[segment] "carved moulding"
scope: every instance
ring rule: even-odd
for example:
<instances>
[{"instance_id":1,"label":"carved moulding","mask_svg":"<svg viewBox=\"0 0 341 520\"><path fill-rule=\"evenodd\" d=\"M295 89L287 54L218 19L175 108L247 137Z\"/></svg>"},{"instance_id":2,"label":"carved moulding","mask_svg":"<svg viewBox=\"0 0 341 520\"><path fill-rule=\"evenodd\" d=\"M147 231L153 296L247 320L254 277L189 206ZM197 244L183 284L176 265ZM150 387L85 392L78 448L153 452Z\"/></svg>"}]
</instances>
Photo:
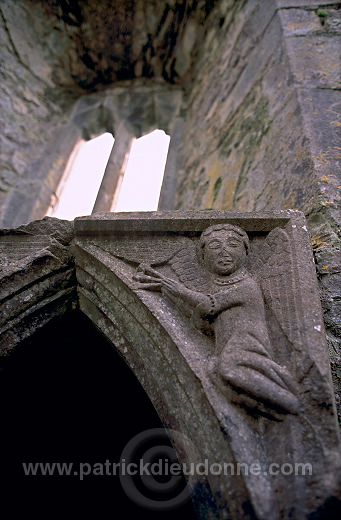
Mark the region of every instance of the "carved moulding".
<instances>
[{"instance_id":1,"label":"carved moulding","mask_svg":"<svg viewBox=\"0 0 341 520\"><path fill-rule=\"evenodd\" d=\"M77 307L77 298L75 274L75 268L70 244L73 238L73 223L46 216L44 219L35 221L17 228L0 230L0 357L9 355L17 345L51 320Z\"/></svg>"},{"instance_id":2,"label":"carved moulding","mask_svg":"<svg viewBox=\"0 0 341 520\"><path fill-rule=\"evenodd\" d=\"M75 255L80 307L117 348L144 387L166 427L179 433L186 442L173 435L173 442L181 462L203 462L244 468L240 475L225 473L188 476L199 518L303 519L314 513L320 519L337 493L340 462L335 408L313 258L304 216L298 211L280 211L236 214L222 211L194 211L111 214L107 213L75 219Z\"/></svg>"}]
</instances>

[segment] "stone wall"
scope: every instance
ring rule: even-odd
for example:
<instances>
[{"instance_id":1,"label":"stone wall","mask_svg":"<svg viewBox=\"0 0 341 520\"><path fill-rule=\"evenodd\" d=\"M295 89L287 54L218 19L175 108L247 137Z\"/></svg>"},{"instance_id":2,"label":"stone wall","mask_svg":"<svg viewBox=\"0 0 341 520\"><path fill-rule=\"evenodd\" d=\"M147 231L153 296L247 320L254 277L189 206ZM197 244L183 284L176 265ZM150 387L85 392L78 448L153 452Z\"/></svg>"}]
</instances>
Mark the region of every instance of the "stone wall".
<instances>
[{"instance_id":1,"label":"stone wall","mask_svg":"<svg viewBox=\"0 0 341 520\"><path fill-rule=\"evenodd\" d=\"M337 203L340 199L340 184L337 171L340 163L340 144L338 137L340 118L338 33L341 27L340 5L319 2L287 1L235 2L226 0L221 2L209 19L201 57L196 66L196 80L188 94L183 136L179 153L175 208L183 210L205 208L247 211L278 209L299 209L305 212L310 228L320 284L332 364L336 386L340 389L338 369L340 359L339 348L340 329L339 294L340 278Z\"/></svg>"},{"instance_id":2,"label":"stone wall","mask_svg":"<svg viewBox=\"0 0 341 520\"><path fill-rule=\"evenodd\" d=\"M54 45L53 23L44 17L41 9L37 5L34 14L21 3L2 2L0 19L2 64L1 68L0 105L2 125L1 142L0 210L3 226L10 226L27 222L27 218L16 221L28 198L35 205L41 206L43 200L48 206L55 183L53 178L55 169L62 173L74 143L68 146L68 141L64 141L62 150L56 150L56 146L51 146L48 153L44 155L48 142L54 143L58 138L58 130L69 118L73 100L70 94L60 92L54 85L51 62L48 58ZM44 177L36 173L41 167L45 173ZM40 218L39 210L34 217ZM15 193L15 204L12 198Z\"/></svg>"},{"instance_id":3,"label":"stone wall","mask_svg":"<svg viewBox=\"0 0 341 520\"><path fill-rule=\"evenodd\" d=\"M2 60L0 106L2 117L0 183L0 222L2 227L10 227L41 218L45 215L73 149L80 137L87 139L106 131L115 133L116 123L125 118L136 136L159 127L168 129L177 110L182 80L181 76L189 73L192 63L191 55L196 52L195 42L201 30L205 14L209 9L202 0L192 12L192 1L181 8L171 1L161 5L151 1L141 10L142 2L118 3L107 2L93 3L81 2L77 3L30 0L3 0L0 7L1 49ZM184 29L189 24L188 34Z\"/></svg>"}]
</instances>

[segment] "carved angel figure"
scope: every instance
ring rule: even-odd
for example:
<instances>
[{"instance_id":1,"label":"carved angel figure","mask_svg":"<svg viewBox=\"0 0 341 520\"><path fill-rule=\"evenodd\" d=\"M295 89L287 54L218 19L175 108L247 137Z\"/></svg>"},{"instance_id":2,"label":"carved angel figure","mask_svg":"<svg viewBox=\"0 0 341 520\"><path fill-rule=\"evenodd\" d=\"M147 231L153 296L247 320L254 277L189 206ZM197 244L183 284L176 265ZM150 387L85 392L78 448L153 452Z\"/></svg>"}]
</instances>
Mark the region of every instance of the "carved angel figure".
<instances>
[{"instance_id":1,"label":"carved angel figure","mask_svg":"<svg viewBox=\"0 0 341 520\"><path fill-rule=\"evenodd\" d=\"M169 262L180 281L166 277L152 267L141 264L134 279L140 282L144 289L159 291L165 296L183 313L190 318L192 325L206 334L214 335L216 350L216 363L212 374L228 392L231 400L245 406L261 410L273 409L277 413L298 413L299 403L296 394L296 383L287 368L278 364L271 356L271 348L262 291L260 285L244 266L249 249L249 238L241 228L228 224L219 224L208 227L200 236L199 246L196 250L187 246L178 251Z\"/></svg>"}]
</instances>

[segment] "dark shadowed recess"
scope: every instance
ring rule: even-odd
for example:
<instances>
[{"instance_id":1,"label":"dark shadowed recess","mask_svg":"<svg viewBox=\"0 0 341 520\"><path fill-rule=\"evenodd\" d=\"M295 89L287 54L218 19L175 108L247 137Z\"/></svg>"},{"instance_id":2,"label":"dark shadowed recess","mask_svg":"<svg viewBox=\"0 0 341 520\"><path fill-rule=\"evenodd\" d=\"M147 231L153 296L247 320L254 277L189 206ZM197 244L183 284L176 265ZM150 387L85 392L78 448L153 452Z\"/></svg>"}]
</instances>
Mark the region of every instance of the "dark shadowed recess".
<instances>
[{"instance_id":1,"label":"dark shadowed recess","mask_svg":"<svg viewBox=\"0 0 341 520\"><path fill-rule=\"evenodd\" d=\"M138 433L151 428L162 428L162 424L149 399L133 374L115 350L97 331L84 315L74 312L46 326L29 340L22 343L11 357L1 359L0 382L1 400L0 461L2 502L6 500L9 513L1 518L80 518L113 519L134 518L190 520L196 518L190 501L174 511L155 511L143 509L132 502L123 492L118 476L109 475L85 476L81 482L78 475L24 476L22 462L51 462L72 463L77 470L80 462L94 463L119 462L122 451L128 441Z\"/></svg>"}]
</instances>

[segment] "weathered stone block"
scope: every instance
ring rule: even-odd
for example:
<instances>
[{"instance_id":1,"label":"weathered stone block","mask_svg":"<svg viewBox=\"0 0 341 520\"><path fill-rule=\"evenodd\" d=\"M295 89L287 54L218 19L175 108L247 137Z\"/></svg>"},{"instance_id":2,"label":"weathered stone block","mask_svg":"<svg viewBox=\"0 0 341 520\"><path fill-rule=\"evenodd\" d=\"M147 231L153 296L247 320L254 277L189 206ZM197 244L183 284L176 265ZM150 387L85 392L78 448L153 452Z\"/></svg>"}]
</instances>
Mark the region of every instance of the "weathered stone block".
<instances>
[{"instance_id":1,"label":"weathered stone block","mask_svg":"<svg viewBox=\"0 0 341 520\"><path fill-rule=\"evenodd\" d=\"M75 219L75 254L80 307L115 345L142 383L164 422L172 428L172 424L195 445L196 460L208 459L210 464L218 454L220 462L260 463L258 476L249 473L236 480L230 476L205 475L205 484L210 491L202 500L214 500L208 508L225 518L227 509L231 518L239 519L246 502L258 519L289 518L303 519L316 512L337 493L339 463L336 417L314 265L306 223L300 211L279 211L249 214L211 211L106 214ZM269 469L272 464L289 468L301 463L313 466L305 475L273 475ZM211 425L211 440L207 439L207 419ZM195 478L190 481L190 486L196 487ZM191 460L190 450L184 456Z\"/></svg>"},{"instance_id":2,"label":"weathered stone block","mask_svg":"<svg viewBox=\"0 0 341 520\"><path fill-rule=\"evenodd\" d=\"M41 221L37 221L13 230L0 230L0 252L1 256L0 273L1 288L0 299L0 355L8 355L16 345L50 321L53 317L62 315L68 310L76 307L76 299L73 257L69 245L73 237L73 226L71 222L59 220L47 217Z\"/></svg>"}]
</instances>

